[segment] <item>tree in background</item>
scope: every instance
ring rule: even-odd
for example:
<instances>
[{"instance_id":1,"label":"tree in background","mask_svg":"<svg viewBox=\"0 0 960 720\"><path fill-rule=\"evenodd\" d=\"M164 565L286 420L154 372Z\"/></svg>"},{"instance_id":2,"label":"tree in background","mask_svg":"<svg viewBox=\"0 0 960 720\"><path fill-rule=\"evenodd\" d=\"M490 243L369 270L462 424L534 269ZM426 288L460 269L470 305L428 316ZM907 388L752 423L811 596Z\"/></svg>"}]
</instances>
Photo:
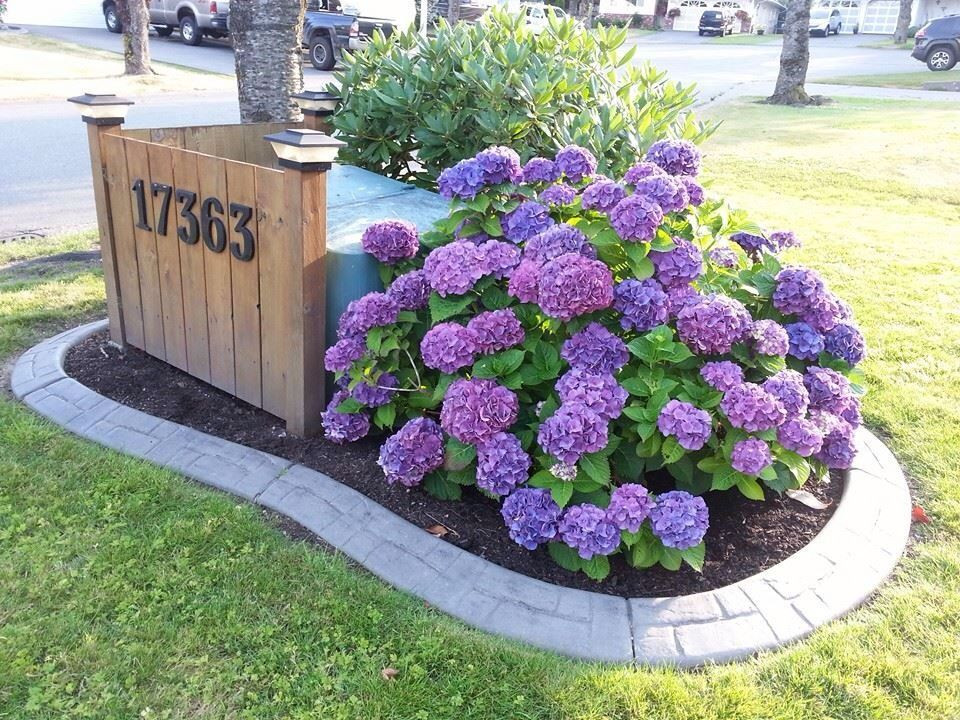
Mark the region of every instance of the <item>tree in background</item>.
<instances>
[{"instance_id":1,"label":"tree in background","mask_svg":"<svg viewBox=\"0 0 960 720\"><path fill-rule=\"evenodd\" d=\"M460 18L460 12L461 0L448 0L448 10L447 17L448 21L451 25L457 23Z\"/></svg>"},{"instance_id":2,"label":"tree in background","mask_svg":"<svg viewBox=\"0 0 960 720\"><path fill-rule=\"evenodd\" d=\"M787 4L783 29L783 41L780 62L780 68L774 94L767 99L768 103L785 105L810 104L815 102L806 92L804 87L809 63L809 23L811 0L787 0Z\"/></svg>"},{"instance_id":3,"label":"tree in background","mask_svg":"<svg viewBox=\"0 0 960 720\"><path fill-rule=\"evenodd\" d=\"M232 0L230 26L233 40L241 121L245 123L295 121L301 119L301 112L290 96L303 90L302 50L301 42L304 14L304 0Z\"/></svg>"},{"instance_id":4,"label":"tree in background","mask_svg":"<svg viewBox=\"0 0 960 720\"><path fill-rule=\"evenodd\" d=\"M147 5L147 0L117 0L117 10L123 27L124 75L148 75L153 73L151 65L149 46L149 11Z\"/></svg>"},{"instance_id":5,"label":"tree in background","mask_svg":"<svg viewBox=\"0 0 960 720\"><path fill-rule=\"evenodd\" d=\"M592 28L596 17L598 13L599 0L579 0L576 13L576 16L581 19L585 27Z\"/></svg>"},{"instance_id":6,"label":"tree in background","mask_svg":"<svg viewBox=\"0 0 960 720\"><path fill-rule=\"evenodd\" d=\"M893 39L895 44L903 44L907 42L912 14L912 0L900 0L898 19Z\"/></svg>"}]
</instances>

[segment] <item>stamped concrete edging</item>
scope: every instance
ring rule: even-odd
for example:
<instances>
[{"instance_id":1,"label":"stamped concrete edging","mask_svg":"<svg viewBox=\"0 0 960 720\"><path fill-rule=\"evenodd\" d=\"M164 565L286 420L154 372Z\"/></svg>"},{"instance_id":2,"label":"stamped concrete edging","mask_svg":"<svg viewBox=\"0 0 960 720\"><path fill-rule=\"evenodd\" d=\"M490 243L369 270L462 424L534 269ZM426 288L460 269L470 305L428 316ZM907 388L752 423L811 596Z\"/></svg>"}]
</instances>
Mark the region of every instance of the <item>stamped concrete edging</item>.
<instances>
[{"instance_id":1,"label":"stamped concrete edging","mask_svg":"<svg viewBox=\"0 0 960 720\"><path fill-rule=\"evenodd\" d=\"M812 542L776 566L730 586L689 596L629 599L556 586L507 570L430 535L354 490L304 466L137 411L98 394L67 376L62 365L67 349L107 327L104 320L66 331L30 349L18 359L10 379L14 394L38 413L76 434L126 454L142 458L281 513L299 523L390 584L412 594L472 626L575 658L640 664L690 666L737 659L802 638L821 625L857 607L889 576L905 548L910 528L910 496L904 476L893 454L871 432L861 429L856 436L858 454L836 512Z\"/></svg>"}]
</instances>

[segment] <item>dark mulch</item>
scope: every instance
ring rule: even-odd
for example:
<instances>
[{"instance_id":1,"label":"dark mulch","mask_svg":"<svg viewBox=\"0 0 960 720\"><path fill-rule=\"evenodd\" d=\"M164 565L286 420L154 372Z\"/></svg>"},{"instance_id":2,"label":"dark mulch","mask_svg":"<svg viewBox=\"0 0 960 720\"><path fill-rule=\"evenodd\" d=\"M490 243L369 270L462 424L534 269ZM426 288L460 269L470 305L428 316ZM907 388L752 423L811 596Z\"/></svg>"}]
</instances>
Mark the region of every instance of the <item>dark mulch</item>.
<instances>
[{"instance_id":1,"label":"dark mulch","mask_svg":"<svg viewBox=\"0 0 960 720\"><path fill-rule=\"evenodd\" d=\"M451 531L443 538L502 566L555 584L632 597L686 595L727 585L767 569L805 546L827 521L840 498L842 483L839 478L824 484L811 482L806 489L832 505L828 510L814 511L791 499L771 494L766 502L750 501L734 491L706 494L712 524L707 535L706 561L702 575L685 566L675 573L658 568L636 570L614 557L611 575L599 585L579 573L571 573L555 565L544 549L532 553L509 541L498 511L498 504L469 489L460 502L440 501L419 490L387 486L376 461L380 439L368 438L352 445L338 446L319 438L301 439L287 435L281 420L230 396L132 347L125 354L107 344L105 333L79 344L66 356L67 373L94 390L124 404L196 429L292 460L325 473L373 499L421 528L441 524ZM666 489L662 479L652 479L651 489Z\"/></svg>"}]
</instances>

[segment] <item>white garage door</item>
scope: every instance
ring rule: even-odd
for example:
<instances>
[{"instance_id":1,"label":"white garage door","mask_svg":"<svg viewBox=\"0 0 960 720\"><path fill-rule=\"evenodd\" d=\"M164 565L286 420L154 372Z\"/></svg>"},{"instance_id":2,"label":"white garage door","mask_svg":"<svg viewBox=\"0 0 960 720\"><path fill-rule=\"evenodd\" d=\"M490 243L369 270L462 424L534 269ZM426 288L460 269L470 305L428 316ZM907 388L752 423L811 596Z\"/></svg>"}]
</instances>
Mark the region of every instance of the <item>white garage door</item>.
<instances>
[{"instance_id":1,"label":"white garage door","mask_svg":"<svg viewBox=\"0 0 960 720\"><path fill-rule=\"evenodd\" d=\"M681 10L681 15L675 18L673 26L674 30L681 31L693 31L698 29L699 24L699 20L704 8L694 7L683 7Z\"/></svg>"},{"instance_id":2,"label":"white garage door","mask_svg":"<svg viewBox=\"0 0 960 720\"><path fill-rule=\"evenodd\" d=\"M859 24L860 6L858 0L828 0L830 1L818 3L820 7L836 8L840 11L841 17L841 33L853 33L855 27Z\"/></svg>"},{"instance_id":3,"label":"white garage door","mask_svg":"<svg viewBox=\"0 0 960 720\"><path fill-rule=\"evenodd\" d=\"M891 34L895 31L897 19L899 12L899 2L895 0L872 0L867 6L861 31L863 33Z\"/></svg>"}]
</instances>

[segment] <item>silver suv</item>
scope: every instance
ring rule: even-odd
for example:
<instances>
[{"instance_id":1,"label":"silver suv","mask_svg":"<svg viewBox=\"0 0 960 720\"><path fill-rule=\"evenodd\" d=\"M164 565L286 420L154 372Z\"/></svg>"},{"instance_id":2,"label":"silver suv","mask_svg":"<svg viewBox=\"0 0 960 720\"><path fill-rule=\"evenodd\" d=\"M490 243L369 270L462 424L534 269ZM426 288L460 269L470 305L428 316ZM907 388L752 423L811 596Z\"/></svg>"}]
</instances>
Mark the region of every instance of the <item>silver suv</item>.
<instances>
[{"instance_id":1,"label":"silver suv","mask_svg":"<svg viewBox=\"0 0 960 720\"><path fill-rule=\"evenodd\" d=\"M150 22L161 37L168 37L175 29L179 29L183 42L190 45L199 45L204 36L219 38L228 35L229 0L149 0L149 12ZM122 25L115 0L102 0L102 6L106 27L111 32L118 33L122 32Z\"/></svg>"}]
</instances>

